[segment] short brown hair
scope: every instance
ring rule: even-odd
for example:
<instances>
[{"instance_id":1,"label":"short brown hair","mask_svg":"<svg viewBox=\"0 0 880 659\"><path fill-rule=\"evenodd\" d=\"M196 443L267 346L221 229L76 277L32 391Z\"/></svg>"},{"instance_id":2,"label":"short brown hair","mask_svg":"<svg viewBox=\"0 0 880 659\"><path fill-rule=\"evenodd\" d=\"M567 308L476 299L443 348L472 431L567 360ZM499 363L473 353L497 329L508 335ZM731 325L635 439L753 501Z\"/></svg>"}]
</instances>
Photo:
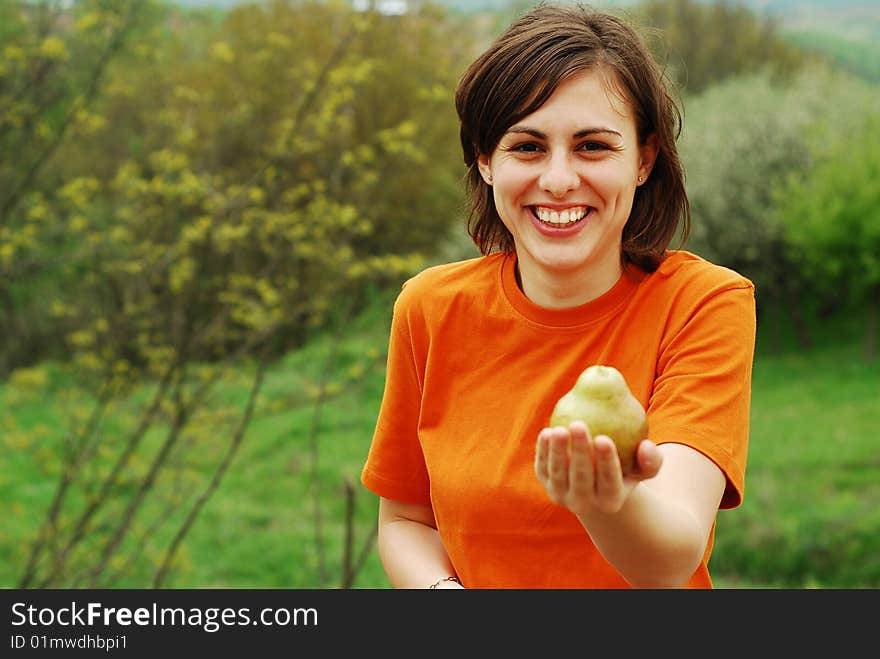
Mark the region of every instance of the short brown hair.
<instances>
[{"instance_id":1,"label":"short brown hair","mask_svg":"<svg viewBox=\"0 0 880 659\"><path fill-rule=\"evenodd\" d=\"M464 160L468 168L466 179L471 205L468 223L469 234L484 255L494 250L513 251L513 238L498 215L490 187L482 179L477 164L478 156L491 154L508 128L543 105L562 81L578 73L600 67L610 72L634 110L638 141L643 144L651 134L656 134L658 153L649 179L637 188L632 210L623 231L622 262L633 262L650 271L655 270L676 231L681 227L683 244L690 230L690 208L684 185L684 174L675 143L681 132L681 113L665 77L637 29L618 16L581 5L563 6L543 3L520 17L464 72L455 94Z\"/></svg>"}]
</instances>

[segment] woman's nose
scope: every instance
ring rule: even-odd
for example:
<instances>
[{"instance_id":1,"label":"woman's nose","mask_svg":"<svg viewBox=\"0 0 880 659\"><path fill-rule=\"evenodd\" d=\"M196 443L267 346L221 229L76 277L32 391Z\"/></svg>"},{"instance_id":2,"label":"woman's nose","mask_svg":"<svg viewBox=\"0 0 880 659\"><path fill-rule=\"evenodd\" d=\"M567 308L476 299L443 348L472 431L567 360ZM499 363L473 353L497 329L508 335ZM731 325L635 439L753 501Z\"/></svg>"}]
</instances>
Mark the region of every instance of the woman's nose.
<instances>
[{"instance_id":1,"label":"woman's nose","mask_svg":"<svg viewBox=\"0 0 880 659\"><path fill-rule=\"evenodd\" d=\"M563 197L572 190L578 187L580 179L568 154L557 154L551 156L547 161L546 166L541 174L539 181L540 186L555 197L559 198Z\"/></svg>"}]
</instances>

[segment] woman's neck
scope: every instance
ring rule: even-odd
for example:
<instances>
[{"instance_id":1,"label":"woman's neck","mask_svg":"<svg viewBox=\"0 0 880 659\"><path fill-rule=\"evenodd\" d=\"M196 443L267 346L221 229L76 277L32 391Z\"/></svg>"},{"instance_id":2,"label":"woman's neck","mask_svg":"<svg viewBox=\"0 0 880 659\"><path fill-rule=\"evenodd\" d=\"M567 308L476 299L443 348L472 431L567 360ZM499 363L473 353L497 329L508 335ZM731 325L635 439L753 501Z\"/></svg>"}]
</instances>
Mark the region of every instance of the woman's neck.
<instances>
[{"instance_id":1,"label":"woman's neck","mask_svg":"<svg viewBox=\"0 0 880 659\"><path fill-rule=\"evenodd\" d=\"M582 268L565 271L557 271L533 266L518 259L516 270L517 284L527 298L535 304L549 309L560 309L576 307L587 303L600 297L612 288L618 281L623 271L622 264L618 261L615 266L588 269Z\"/></svg>"}]
</instances>

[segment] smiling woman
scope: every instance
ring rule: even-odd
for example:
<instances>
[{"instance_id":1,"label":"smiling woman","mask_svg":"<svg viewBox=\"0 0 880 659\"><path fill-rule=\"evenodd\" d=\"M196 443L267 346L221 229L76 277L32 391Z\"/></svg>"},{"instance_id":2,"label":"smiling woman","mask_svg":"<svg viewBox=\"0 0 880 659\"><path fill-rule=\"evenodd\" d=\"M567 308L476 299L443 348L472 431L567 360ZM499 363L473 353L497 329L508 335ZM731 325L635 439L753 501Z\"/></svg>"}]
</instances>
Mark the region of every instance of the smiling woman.
<instances>
[{"instance_id":1,"label":"smiling woman","mask_svg":"<svg viewBox=\"0 0 880 659\"><path fill-rule=\"evenodd\" d=\"M536 302L552 308L576 306L594 299L610 289L623 272L621 237L632 208L635 189L647 178L656 157L656 138L652 134L640 144L633 115L620 93L615 73L595 67L563 80L544 104L505 132L491 154L478 155L478 168L485 182L492 186L494 204L500 219L515 244L523 292ZM540 282L545 275L554 277L559 284L545 289ZM582 277L585 267L593 273L587 278ZM564 295L560 300L551 297L558 292Z\"/></svg>"},{"instance_id":2,"label":"smiling woman","mask_svg":"<svg viewBox=\"0 0 880 659\"><path fill-rule=\"evenodd\" d=\"M455 96L472 206L469 231L483 257L431 267L407 281L395 303L383 400L361 481L379 496L379 553L388 577L395 587L465 588L712 587L708 570L718 509L739 506L744 486L755 325L754 286L738 274L668 245L678 230L687 236L689 209L675 143L681 116L657 66L635 29L613 14L581 7L542 5L521 17L464 72ZM612 437L592 434L583 421L548 428L554 404L591 363L616 367L647 414L650 437L638 444L634 470L623 473Z\"/></svg>"}]
</instances>

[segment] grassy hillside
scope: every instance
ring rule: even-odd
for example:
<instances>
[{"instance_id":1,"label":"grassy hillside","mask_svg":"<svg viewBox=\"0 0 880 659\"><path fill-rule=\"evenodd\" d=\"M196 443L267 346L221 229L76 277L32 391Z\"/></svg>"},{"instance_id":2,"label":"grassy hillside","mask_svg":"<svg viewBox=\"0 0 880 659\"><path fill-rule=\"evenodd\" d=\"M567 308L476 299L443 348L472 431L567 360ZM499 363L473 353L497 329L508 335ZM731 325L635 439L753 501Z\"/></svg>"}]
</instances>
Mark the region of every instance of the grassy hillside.
<instances>
[{"instance_id":1,"label":"grassy hillside","mask_svg":"<svg viewBox=\"0 0 880 659\"><path fill-rule=\"evenodd\" d=\"M233 587L290 588L339 587L342 582L345 539L346 482L354 485L354 555L375 529L376 499L357 484L382 392L385 344L390 300L382 299L338 338L325 334L273 366L259 400L256 417L231 468L186 538L168 586L179 587ZM859 353L861 330L856 316L819 329L817 347L807 355L792 346L777 354L769 354L762 331L755 365L751 443L744 505L719 515L716 548L711 565L719 587L880 587L880 455L875 444L880 423L880 363L865 364ZM7 512L0 540L0 586L14 586L27 557L28 544L47 508L59 470L62 439L75 396L71 376L56 365L0 386L0 428L5 449L0 457L0 493ZM149 576L191 499L183 498L161 526L162 505L148 504L114 566L121 576L114 586L150 587ZM177 479L203 487L215 458L229 442L229 434L214 430L206 437L192 439L200 448ZM216 409L237 410L246 397L251 367L244 365L232 370L210 401ZM115 406L116 415L103 426L107 456L131 422L131 412L152 388L145 387ZM357 588L388 588L375 548L371 548L353 586ZM90 535L82 552L97 551L95 536ZM147 450L133 470L142 474ZM323 407L315 407L323 390L328 399ZM329 357L333 359L329 379L323 379ZM171 478L156 487L173 487Z\"/></svg>"},{"instance_id":2,"label":"grassy hillside","mask_svg":"<svg viewBox=\"0 0 880 659\"><path fill-rule=\"evenodd\" d=\"M759 348L754 367L752 423L745 498L741 508L720 513L711 568L721 586L772 584L789 587L826 587L847 588L880 586L880 504L880 454L876 440L880 426L880 362L866 363L862 357L862 328L858 315L838 318L818 329L818 345L807 353L796 348L790 339L786 350L777 354L768 353L766 337L759 334Z\"/></svg>"}]
</instances>

